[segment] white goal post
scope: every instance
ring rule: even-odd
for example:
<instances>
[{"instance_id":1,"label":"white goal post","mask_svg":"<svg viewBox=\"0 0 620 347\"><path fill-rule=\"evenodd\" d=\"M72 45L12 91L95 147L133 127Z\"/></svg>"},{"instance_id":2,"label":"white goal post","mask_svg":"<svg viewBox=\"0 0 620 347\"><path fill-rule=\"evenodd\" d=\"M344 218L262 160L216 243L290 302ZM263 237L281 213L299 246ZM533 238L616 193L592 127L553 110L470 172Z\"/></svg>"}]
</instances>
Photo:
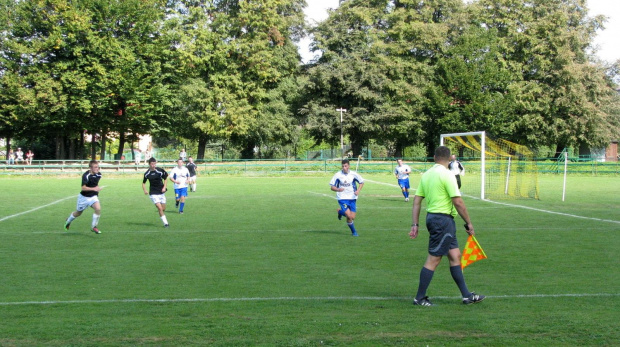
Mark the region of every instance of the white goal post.
<instances>
[{"instance_id":1,"label":"white goal post","mask_svg":"<svg viewBox=\"0 0 620 347\"><path fill-rule=\"evenodd\" d=\"M445 137L470 136L480 136L481 138L481 181L480 194L480 198L484 200L485 198L485 176L486 169L485 165L486 141L486 135L485 131L479 131L475 132L467 132L461 133L441 134L440 137L440 145L443 146Z\"/></svg>"}]
</instances>

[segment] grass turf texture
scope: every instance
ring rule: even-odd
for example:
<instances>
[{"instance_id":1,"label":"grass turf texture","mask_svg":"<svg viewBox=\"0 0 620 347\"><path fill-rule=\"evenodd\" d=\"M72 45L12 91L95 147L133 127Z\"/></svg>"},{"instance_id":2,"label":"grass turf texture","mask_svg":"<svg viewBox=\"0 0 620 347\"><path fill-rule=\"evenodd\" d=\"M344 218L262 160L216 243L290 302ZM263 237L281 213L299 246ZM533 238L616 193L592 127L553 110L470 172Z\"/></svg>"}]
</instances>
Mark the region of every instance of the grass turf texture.
<instances>
[{"instance_id":1,"label":"grass turf texture","mask_svg":"<svg viewBox=\"0 0 620 347\"><path fill-rule=\"evenodd\" d=\"M541 176L541 200L505 201L509 204L568 214L558 215L465 197L480 243L490 258L469 266L464 272L470 289L489 296L483 303L464 307L449 273L447 259L440 265L427 294L438 306L427 308L412 306L420 269L426 256L427 238L424 227L420 238L411 241L407 235L411 221L411 202L405 203L391 174L369 174L358 205L358 238L351 237L345 223L336 219L337 204L328 185L331 174L308 177L199 177L198 192L189 194L184 215L175 214L173 192L167 192L169 229L164 229L152 203L140 190L141 177L105 175L100 183L105 187L100 195L103 211L100 223L101 236L90 233L91 209L74 221L69 232L63 230L64 220L75 207L80 177L0 177L0 278L0 346L43 345L61 346L172 345L262 345L303 346L326 345L537 346L612 345L619 341L620 272L616 253L620 246L617 177L570 177L566 202L561 201L562 176ZM466 234L459 229L460 245L464 244ZM577 218L570 215L604 219L616 222ZM412 187L418 186L419 175L412 176Z\"/></svg>"}]
</instances>

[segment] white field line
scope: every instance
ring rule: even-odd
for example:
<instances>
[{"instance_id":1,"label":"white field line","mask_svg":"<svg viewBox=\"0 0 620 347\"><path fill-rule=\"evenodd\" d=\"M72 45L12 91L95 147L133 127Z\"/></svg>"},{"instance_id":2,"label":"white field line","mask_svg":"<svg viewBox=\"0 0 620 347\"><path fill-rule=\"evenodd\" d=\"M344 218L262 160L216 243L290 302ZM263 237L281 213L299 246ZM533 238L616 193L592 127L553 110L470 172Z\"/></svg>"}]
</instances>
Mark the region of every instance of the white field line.
<instances>
[{"instance_id":1,"label":"white field line","mask_svg":"<svg viewBox=\"0 0 620 347\"><path fill-rule=\"evenodd\" d=\"M15 214L0 218L0 222L22 215L32 212L36 211L43 208L54 205L68 199L75 198L77 197L77 193L73 195L69 196L55 201L48 204L33 208L33 209ZM107 186L101 186L102 189L106 187Z\"/></svg>"},{"instance_id":2,"label":"white field line","mask_svg":"<svg viewBox=\"0 0 620 347\"><path fill-rule=\"evenodd\" d=\"M483 200L477 197L467 195L463 194L463 195L473 199L479 200L493 204L516 208L520 208L534 211L539 212L553 214L558 215L575 218L604 222L620 224L620 221L604 219L577 215L559 212L546 210L530 207L525 206L506 203L494 201L486 199ZM398 187L398 185L375 181L369 180L367 179L366 181L379 184L391 186Z\"/></svg>"},{"instance_id":3,"label":"white field line","mask_svg":"<svg viewBox=\"0 0 620 347\"><path fill-rule=\"evenodd\" d=\"M72 198L76 198L76 195L71 195L73 196L66 197L55 201L51 203L34 208L27 211L26 211L0 218L0 222L16 217L32 212L36 211L43 208L56 204L68 199Z\"/></svg>"},{"instance_id":4,"label":"white field line","mask_svg":"<svg viewBox=\"0 0 620 347\"><path fill-rule=\"evenodd\" d=\"M267 301L391 301L412 300L414 297L388 297L366 296L326 296L324 297L250 297L228 298L190 298L168 299L118 299L86 300L66 300L34 301L0 302L0 306L35 305L96 304L105 303L172 303L195 302L234 302ZM531 298L556 298L575 297L579 298L588 297L619 297L620 293L570 293L566 294L534 294L512 295L488 295L487 298L492 299L508 299ZM446 296L435 296L431 299L460 299L460 297Z\"/></svg>"}]
</instances>

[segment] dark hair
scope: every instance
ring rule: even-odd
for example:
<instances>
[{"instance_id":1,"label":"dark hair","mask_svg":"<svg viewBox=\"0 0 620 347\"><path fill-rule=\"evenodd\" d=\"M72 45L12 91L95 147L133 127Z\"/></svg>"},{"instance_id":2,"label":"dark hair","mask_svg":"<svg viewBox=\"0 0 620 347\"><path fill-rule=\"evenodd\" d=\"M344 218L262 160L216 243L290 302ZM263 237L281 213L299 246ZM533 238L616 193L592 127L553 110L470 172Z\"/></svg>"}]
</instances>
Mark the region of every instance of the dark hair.
<instances>
[{"instance_id":1,"label":"dark hair","mask_svg":"<svg viewBox=\"0 0 620 347\"><path fill-rule=\"evenodd\" d=\"M434 154L437 160L438 159L449 159L451 155L450 149L448 147L444 146L440 146L436 148Z\"/></svg>"},{"instance_id":2,"label":"dark hair","mask_svg":"<svg viewBox=\"0 0 620 347\"><path fill-rule=\"evenodd\" d=\"M93 160L89 161L89 167L91 167L95 164L98 164L98 161L96 160Z\"/></svg>"},{"instance_id":3,"label":"dark hair","mask_svg":"<svg viewBox=\"0 0 620 347\"><path fill-rule=\"evenodd\" d=\"M157 162L157 160L153 157L151 157L148 161L149 163L153 162Z\"/></svg>"},{"instance_id":4,"label":"dark hair","mask_svg":"<svg viewBox=\"0 0 620 347\"><path fill-rule=\"evenodd\" d=\"M347 159L343 159L341 162L341 164L349 164L349 160Z\"/></svg>"}]
</instances>

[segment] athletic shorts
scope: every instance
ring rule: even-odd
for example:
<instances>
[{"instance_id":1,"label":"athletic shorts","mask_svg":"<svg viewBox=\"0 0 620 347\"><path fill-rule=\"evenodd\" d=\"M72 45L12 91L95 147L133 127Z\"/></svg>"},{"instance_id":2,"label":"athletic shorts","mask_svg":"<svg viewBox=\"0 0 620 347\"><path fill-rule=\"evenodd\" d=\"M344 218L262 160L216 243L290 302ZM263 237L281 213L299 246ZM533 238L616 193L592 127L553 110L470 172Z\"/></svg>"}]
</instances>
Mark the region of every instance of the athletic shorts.
<instances>
[{"instance_id":1,"label":"athletic shorts","mask_svg":"<svg viewBox=\"0 0 620 347\"><path fill-rule=\"evenodd\" d=\"M166 198L165 194L153 194L155 195L150 195L150 198L153 203L156 204L160 203L161 204L166 204Z\"/></svg>"},{"instance_id":2,"label":"athletic shorts","mask_svg":"<svg viewBox=\"0 0 620 347\"><path fill-rule=\"evenodd\" d=\"M347 210L348 209L352 212L356 212L356 201L358 200L338 200L338 202L343 212Z\"/></svg>"},{"instance_id":3,"label":"athletic shorts","mask_svg":"<svg viewBox=\"0 0 620 347\"><path fill-rule=\"evenodd\" d=\"M195 174L194 176L190 176L188 179L188 183L195 183L196 181L197 176Z\"/></svg>"},{"instance_id":4,"label":"athletic shorts","mask_svg":"<svg viewBox=\"0 0 620 347\"><path fill-rule=\"evenodd\" d=\"M429 244L428 251L430 255L437 256L443 256L448 254L450 250L459 247L456 236L456 227L454 219L452 216L444 214L428 213L426 219L426 224L429 234Z\"/></svg>"},{"instance_id":5,"label":"athletic shorts","mask_svg":"<svg viewBox=\"0 0 620 347\"><path fill-rule=\"evenodd\" d=\"M402 188L400 189L404 188L409 189L410 187L409 179L408 178L406 179L398 179L398 185Z\"/></svg>"},{"instance_id":6,"label":"athletic shorts","mask_svg":"<svg viewBox=\"0 0 620 347\"><path fill-rule=\"evenodd\" d=\"M98 196L96 195L92 197L86 197L80 194L78 194L77 206L76 210L80 212L85 210L89 207L98 202L99 202Z\"/></svg>"},{"instance_id":7,"label":"athletic shorts","mask_svg":"<svg viewBox=\"0 0 620 347\"><path fill-rule=\"evenodd\" d=\"M175 189L175 197L178 199L183 196L187 197L188 195L187 187L183 187L185 188L181 188Z\"/></svg>"}]
</instances>

